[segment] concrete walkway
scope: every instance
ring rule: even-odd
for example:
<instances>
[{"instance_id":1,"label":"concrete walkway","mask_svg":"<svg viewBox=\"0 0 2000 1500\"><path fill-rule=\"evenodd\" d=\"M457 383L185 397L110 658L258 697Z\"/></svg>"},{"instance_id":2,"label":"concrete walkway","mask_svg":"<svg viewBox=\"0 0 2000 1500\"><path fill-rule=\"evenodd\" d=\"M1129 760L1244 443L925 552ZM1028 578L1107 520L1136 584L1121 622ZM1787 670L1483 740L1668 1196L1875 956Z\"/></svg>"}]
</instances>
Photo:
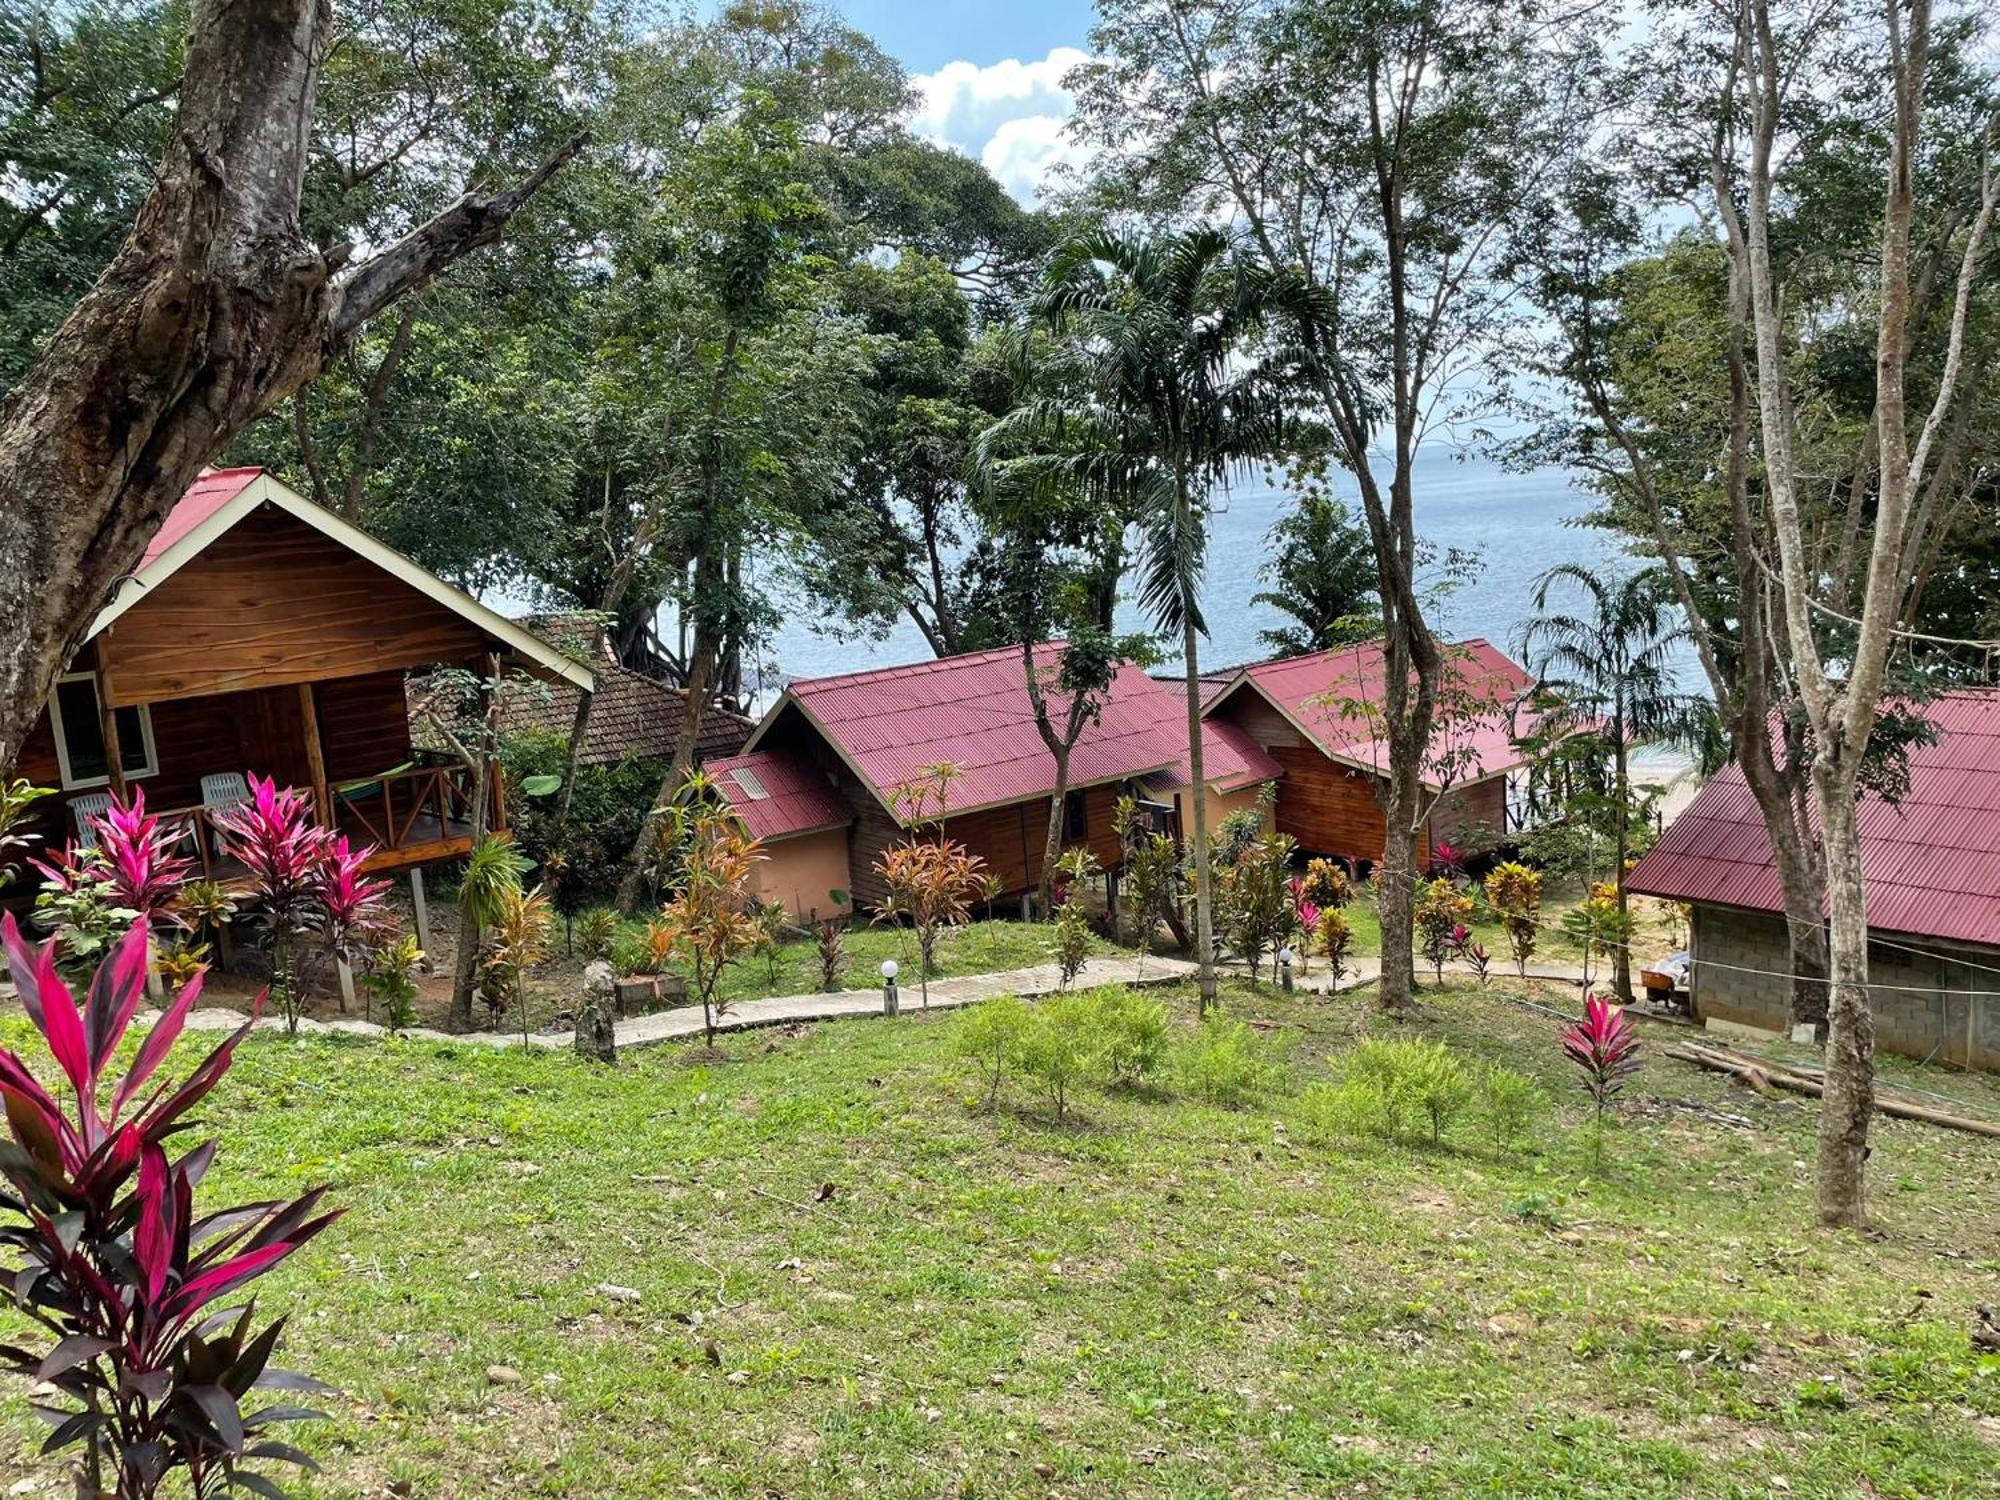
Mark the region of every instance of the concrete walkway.
<instances>
[{"instance_id":1,"label":"concrete walkway","mask_svg":"<svg viewBox=\"0 0 2000 1500\"><path fill-rule=\"evenodd\" d=\"M1296 989L1322 994L1344 993L1374 985L1380 978L1380 960L1374 956L1364 956L1350 961L1336 986L1330 982L1323 959L1315 959L1309 972L1293 971ZM1560 963L1544 964L1530 962L1525 978L1581 986L1583 974L1581 966ZM1491 969L1491 978L1495 981L1520 978L1512 964L1496 962ZM1445 971L1446 979L1470 980L1473 974L1461 963L1447 963ZM1419 958L1415 970L1420 989L1431 982L1431 968ZM1243 977L1248 970L1242 963L1225 960L1219 965L1223 972ZM1258 978L1270 983L1269 960L1260 969Z\"/></svg>"},{"instance_id":2,"label":"concrete walkway","mask_svg":"<svg viewBox=\"0 0 2000 1500\"><path fill-rule=\"evenodd\" d=\"M732 1003L716 1020L720 1032L882 1013L882 993L880 988L762 998ZM1037 998L1057 992L1062 985L1058 966L1050 964L993 973L934 979L929 986L929 1009L956 1008L1003 995ZM1147 986L1178 982L1196 972L1192 962L1154 956L1143 960L1122 955L1091 958L1075 981L1078 988L1115 984ZM620 1048L701 1037L704 1030L700 1006L687 1006L619 1020L614 1027ZM485 1031L458 1034L413 1027L400 1034L411 1039L502 1047L523 1045L520 1035ZM300 1035L342 1034L378 1038L387 1034L382 1026L355 1019L307 1020L299 1022ZM243 1024L242 1012L217 1008L193 1010L186 1023L190 1031L230 1031ZM542 1049L571 1049L574 1032L531 1033L527 1044ZM923 1010L921 991L913 983L900 988L901 1009L907 1014ZM256 1024L260 1031L284 1031L283 1017L267 1015ZM158 1015L148 1011L134 1020L144 1026Z\"/></svg>"}]
</instances>

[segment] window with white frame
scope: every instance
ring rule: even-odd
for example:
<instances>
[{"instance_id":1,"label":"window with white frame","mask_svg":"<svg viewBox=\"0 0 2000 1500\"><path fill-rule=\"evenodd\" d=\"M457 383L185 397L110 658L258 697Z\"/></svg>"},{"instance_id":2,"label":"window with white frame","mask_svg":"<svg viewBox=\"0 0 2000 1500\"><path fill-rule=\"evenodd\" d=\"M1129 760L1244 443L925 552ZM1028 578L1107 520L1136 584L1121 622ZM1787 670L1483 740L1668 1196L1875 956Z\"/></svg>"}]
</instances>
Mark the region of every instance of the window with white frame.
<instances>
[{"instance_id":1,"label":"window with white frame","mask_svg":"<svg viewBox=\"0 0 2000 1500\"><path fill-rule=\"evenodd\" d=\"M90 671L59 676L50 701L50 717L64 790L107 786L110 780L97 675ZM113 709L122 772L127 780L153 775L158 769L149 710L144 705Z\"/></svg>"}]
</instances>

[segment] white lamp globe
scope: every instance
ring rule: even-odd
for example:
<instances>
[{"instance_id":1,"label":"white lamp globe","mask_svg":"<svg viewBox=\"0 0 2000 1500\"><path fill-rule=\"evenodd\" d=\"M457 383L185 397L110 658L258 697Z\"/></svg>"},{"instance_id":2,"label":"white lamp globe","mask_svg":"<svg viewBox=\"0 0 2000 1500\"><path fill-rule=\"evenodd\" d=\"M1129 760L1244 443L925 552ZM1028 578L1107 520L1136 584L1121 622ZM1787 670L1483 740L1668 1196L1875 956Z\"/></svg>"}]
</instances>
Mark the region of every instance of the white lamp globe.
<instances>
[{"instance_id":1,"label":"white lamp globe","mask_svg":"<svg viewBox=\"0 0 2000 1500\"><path fill-rule=\"evenodd\" d=\"M1288 966L1293 962L1294 957L1293 950L1288 946L1281 948L1278 956L1281 963Z\"/></svg>"},{"instance_id":2,"label":"white lamp globe","mask_svg":"<svg viewBox=\"0 0 2000 1500\"><path fill-rule=\"evenodd\" d=\"M898 963L892 958L882 963L880 972L885 981L894 981L899 973Z\"/></svg>"}]
</instances>

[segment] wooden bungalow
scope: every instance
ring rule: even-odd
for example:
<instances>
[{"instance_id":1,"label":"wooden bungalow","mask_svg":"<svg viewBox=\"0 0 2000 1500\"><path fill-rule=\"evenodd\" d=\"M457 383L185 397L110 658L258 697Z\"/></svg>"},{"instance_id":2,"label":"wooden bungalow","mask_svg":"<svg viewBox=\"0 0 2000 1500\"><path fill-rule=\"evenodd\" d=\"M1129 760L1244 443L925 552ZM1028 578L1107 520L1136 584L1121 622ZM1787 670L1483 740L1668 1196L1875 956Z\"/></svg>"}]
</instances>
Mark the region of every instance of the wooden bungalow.
<instances>
[{"instance_id":1,"label":"wooden bungalow","mask_svg":"<svg viewBox=\"0 0 2000 1500\"><path fill-rule=\"evenodd\" d=\"M188 851L205 877L229 880L210 821L215 809L243 798L251 773L311 789L321 822L375 848L371 871L411 870L469 852L474 772L460 761L414 747L403 681L410 670L451 663L489 674L497 661L588 691L591 670L258 469L207 471L172 511L135 571L100 612L23 751L17 772L62 794L43 804L41 835L53 846L89 836L86 819L117 796L142 787L149 806L186 825ZM505 818L495 775L494 827Z\"/></svg>"},{"instance_id":2,"label":"wooden bungalow","mask_svg":"<svg viewBox=\"0 0 2000 1500\"><path fill-rule=\"evenodd\" d=\"M888 895L875 868L885 848L907 835L914 819L902 793L927 767L949 762L959 772L948 788L944 831L980 857L1008 897L1038 885L1054 786L1054 762L1035 725L1019 649L1005 649L792 684L754 730L741 757L710 766L719 786L767 849L763 882L777 895L824 908L829 889L842 889L862 908L879 904ZM1087 729L1072 752L1065 804L1065 847L1087 846L1108 869L1121 862L1113 811L1120 796L1133 795L1171 828L1190 810L1185 703L1129 664L1119 671L1100 720ZM1253 800L1257 787L1280 772L1273 761L1231 725L1218 725L1204 737L1206 791L1212 817ZM1060 646L1052 642L1036 648L1041 664L1053 668Z\"/></svg>"},{"instance_id":3,"label":"wooden bungalow","mask_svg":"<svg viewBox=\"0 0 2000 1500\"><path fill-rule=\"evenodd\" d=\"M1336 857L1363 868L1380 860L1388 831L1376 789L1387 767L1387 749L1376 734L1383 689L1383 650L1379 640L1245 666L1225 685L1203 696L1207 720L1234 725L1283 769L1275 821L1306 853ZM1476 639L1448 648L1446 706L1423 781L1433 804L1419 836L1419 862L1427 867L1435 843L1460 843L1481 832L1504 836L1509 831L1508 776L1526 764L1515 738L1533 679L1489 642Z\"/></svg>"}]
</instances>

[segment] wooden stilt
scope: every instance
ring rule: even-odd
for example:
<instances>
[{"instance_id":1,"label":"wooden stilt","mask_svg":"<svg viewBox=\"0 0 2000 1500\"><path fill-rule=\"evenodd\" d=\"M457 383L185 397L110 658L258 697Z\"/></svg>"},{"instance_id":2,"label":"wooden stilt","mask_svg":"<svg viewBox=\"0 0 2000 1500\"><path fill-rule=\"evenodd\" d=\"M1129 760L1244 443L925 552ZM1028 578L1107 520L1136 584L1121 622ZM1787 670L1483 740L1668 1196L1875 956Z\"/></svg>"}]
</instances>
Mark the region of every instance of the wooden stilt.
<instances>
[{"instance_id":1,"label":"wooden stilt","mask_svg":"<svg viewBox=\"0 0 2000 1500\"><path fill-rule=\"evenodd\" d=\"M432 944L423 872L421 867L412 866L409 872L411 896L414 924L419 947L428 955L432 950Z\"/></svg>"}]
</instances>

